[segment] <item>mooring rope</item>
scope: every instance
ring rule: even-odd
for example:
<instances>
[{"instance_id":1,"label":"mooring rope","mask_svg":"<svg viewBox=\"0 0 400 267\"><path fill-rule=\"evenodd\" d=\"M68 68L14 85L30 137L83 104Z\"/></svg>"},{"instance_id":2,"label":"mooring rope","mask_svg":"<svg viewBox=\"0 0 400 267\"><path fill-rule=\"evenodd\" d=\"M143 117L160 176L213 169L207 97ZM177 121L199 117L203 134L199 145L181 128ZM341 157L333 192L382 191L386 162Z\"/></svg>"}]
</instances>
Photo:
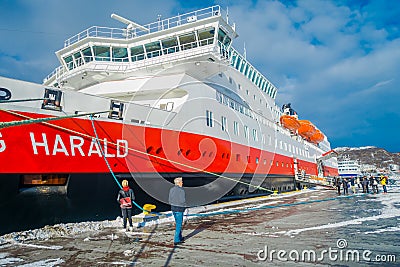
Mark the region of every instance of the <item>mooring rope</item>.
<instances>
[{"instance_id":1,"label":"mooring rope","mask_svg":"<svg viewBox=\"0 0 400 267\"><path fill-rule=\"evenodd\" d=\"M0 129L9 127L18 126L36 123L40 123L50 121L60 120L64 119L80 117L91 115L100 114L109 112L109 110L105 111L104 111L85 113L77 114L64 116L54 117L48 117L36 119L30 118L26 120L13 121L7 122L0 122ZM9 111L2 109L0 109L2 111L4 111L9 112Z\"/></svg>"},{"instance_id":2,"label":"mooring rope","mask_svg":"<svg viewBox=\"0 0 400 267\"><path fill-rule=\"evenodd\" d=\"M28 99L22 99L6 100L0 100L0 104L4 103L8 103L25 102L38 101L49 100L49 98L30 98Z\"/></svg>"},{"instance_id":3,"label":"mooring rope","mask_svg":"<svg viewBox=\"0 0 400 267\"><path fill-rule=\"evenodd\" d=\"M120 184L111 167L107 159L100 143L96 129L94 124L93 115L90 115L90 118L93 129L95 135L95 139L98 146L104 159L107 166L110 172L120 189L122 189L122 185ZM134 200L131 200L134 205L140 209L140 210L145 211L142 207L137 204Z\"/></svg>"}]
</instances>

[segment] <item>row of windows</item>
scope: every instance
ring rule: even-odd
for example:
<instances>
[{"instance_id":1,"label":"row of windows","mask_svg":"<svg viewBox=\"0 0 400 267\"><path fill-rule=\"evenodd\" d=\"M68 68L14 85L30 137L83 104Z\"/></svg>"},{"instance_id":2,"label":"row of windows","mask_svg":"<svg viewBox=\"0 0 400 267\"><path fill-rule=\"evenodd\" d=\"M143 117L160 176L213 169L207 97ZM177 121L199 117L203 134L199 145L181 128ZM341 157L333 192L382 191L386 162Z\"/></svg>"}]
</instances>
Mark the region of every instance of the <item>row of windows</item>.
<instances>
[{"instance_id":1,"label":"row of windows","mask_svg":"<svg viewBox=\"0 0 400 267\"><path fill-rule=\"evenodd\" d=\"M279 148L294 154L300 155L304 157L311 157L307 149L302 149L294 145L282 141L275 140L275 147L277 148L279 143ZM257 129L251 129L251 133L248 125L243 125L243 133L245 139L250 139L251 135L253 142L259 142L259 134ZM206 125L209 127L214 127L214 123L213 112L209 110L206 110ZM239 137L240 131L239 122L233 120L233 134ZM221 130L228 132L227 123L227 119L225 116L221 116ZM266 145L266 139L264 133L261 136L261 142ZM270 135L268 135L268 144L271 145L272 143L272 139Z\"/></svg>"},{"instance_id":2,"label":"row of windows","mask_svg":"<svg viewBox=\"0 0 400 267\"><path fill-rule=\"evenodd\" d=\"M246 77L261 90L269 95L273 98L276 98L277 89L259 72L239 53L232 47L226 48L220 44L221 48L221 53L226 55L229 58L231 66L232 66Z\"/></svg>"},{"instance_id":3,"label":"row of windows","mask_svg":"<svg viewBox=\"0 0 400 267\"><path fill-rule=\"evenodd\" d=\"M203 29L199 30L177 36L174 36L164 39L129 48L123 47L101 46L90 46L65 57L64 60L67 67L70 70L94 60L99 61L128 62L133 62L176 52L194 48L200 46L208 45L214 43L215 28L213 27ZM220 29L218 33L218 40L226 45L230 45L231 39L226 34L225 32Z\"/></svg>"}]
</instances>

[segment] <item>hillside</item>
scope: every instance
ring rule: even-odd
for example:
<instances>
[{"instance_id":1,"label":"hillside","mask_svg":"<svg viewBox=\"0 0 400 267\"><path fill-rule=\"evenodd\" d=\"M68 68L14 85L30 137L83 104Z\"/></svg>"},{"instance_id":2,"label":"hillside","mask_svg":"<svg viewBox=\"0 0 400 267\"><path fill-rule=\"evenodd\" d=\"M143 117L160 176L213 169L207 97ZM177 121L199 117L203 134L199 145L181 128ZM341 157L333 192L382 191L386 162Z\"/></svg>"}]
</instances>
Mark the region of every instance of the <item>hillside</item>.
<instances>
[{"instance_id":1,"label":"hillside","mask_svg":"<svg viewBox=\"0 0 400 267\"><path fill-rule=\"evenodd\" d=\"M390 164L395 164L400 165L400 153L390 153L384 149L371 146L367 147L354 148L346 147L341 147L333 149L339 153L339 157L344 156L348 156L352 159L356 159L359 160L359 163L364 165L367 164L376 166L378 168L384 168L388 169Z\"/></svg>"}]
</instances>

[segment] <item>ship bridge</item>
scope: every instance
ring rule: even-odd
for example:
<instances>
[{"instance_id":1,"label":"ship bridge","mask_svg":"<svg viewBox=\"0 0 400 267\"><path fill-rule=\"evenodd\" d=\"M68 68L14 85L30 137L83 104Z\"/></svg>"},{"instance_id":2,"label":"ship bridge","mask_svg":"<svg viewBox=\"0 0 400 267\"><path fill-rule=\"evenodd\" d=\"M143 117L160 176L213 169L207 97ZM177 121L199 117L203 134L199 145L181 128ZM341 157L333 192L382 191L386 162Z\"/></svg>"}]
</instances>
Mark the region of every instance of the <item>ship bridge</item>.
<instances>
[{"instance_id":1,"label":"ship bridge","mask_svg":"<svg viewBox=\"0 0 400 267\"><path fill-rule=\"evenodd\" d=\"M162 20L160 18L155 22L144 25L141 25L130 20L114 14L111 17L127 25L127 28L114 28L93 26L64 41L64 48L55 53L62 64L44 79L44 84L74 90L80 90L102 82L120 80L135 77L142 77L156 72L163 69L178 69L172 67L183 63L192 61L197 65L202 61L207 61L221 63L234 67L261 90L274 99L277 89L239 53L232 46L232 40L238 36L235 30L235 25L228 22L228 16L222 16L222 9L218 5ZM207 71L215 73L219 71L216 66L215 70L207 67Z\"/></svg>"}]
</instances>

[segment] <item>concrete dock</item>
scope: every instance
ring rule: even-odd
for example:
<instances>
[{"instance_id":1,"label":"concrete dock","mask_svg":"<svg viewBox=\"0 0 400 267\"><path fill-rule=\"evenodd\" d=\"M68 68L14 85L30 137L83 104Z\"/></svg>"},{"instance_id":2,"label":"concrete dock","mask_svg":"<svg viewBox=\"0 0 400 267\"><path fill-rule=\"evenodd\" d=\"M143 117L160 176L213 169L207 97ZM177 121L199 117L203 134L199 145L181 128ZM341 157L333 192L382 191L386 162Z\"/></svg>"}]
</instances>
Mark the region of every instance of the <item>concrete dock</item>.
<instances>
[{"instance_id":1,"label":"concrete dock","mask_svg":"<svg viewBox=\"0 0 400 267\"><path fill-rule=\"evenodd\" d=\"M173 246L174 222L167 212L163 218L142 223L130 233L122 231L120 218L113 221L52 226L37 232L36 231L8 234L0 238L0 266L179 266L263 266L272 264L276 266L321 265L331 265L360 266L366 263L346 261L344 265L327 257L318 260L318 250L332 247L337 249L338 239L348 239L348 247L357 248L359 237L348 232L354 225L375 220L377 215L365 214L361 222L354 221L353 217L343 217L342 208L351 208L352 201L358 201L370 197L361 194L345 197L337 197L334 190L304 190L285 194L230 202L189 209L189 214L203 214L199 216L186 216L183 234L186 242L177 246ZM317 251L316 259L295 260L282 257L278 259L276 253L269 258L271 250L297 251L302 250ZM372 241L363 245L363 249L377 250ZM399 251L397 246L391 242L387 252ZM400 208L388 218L400 216Z\"/></svg>"}]
</instances>

